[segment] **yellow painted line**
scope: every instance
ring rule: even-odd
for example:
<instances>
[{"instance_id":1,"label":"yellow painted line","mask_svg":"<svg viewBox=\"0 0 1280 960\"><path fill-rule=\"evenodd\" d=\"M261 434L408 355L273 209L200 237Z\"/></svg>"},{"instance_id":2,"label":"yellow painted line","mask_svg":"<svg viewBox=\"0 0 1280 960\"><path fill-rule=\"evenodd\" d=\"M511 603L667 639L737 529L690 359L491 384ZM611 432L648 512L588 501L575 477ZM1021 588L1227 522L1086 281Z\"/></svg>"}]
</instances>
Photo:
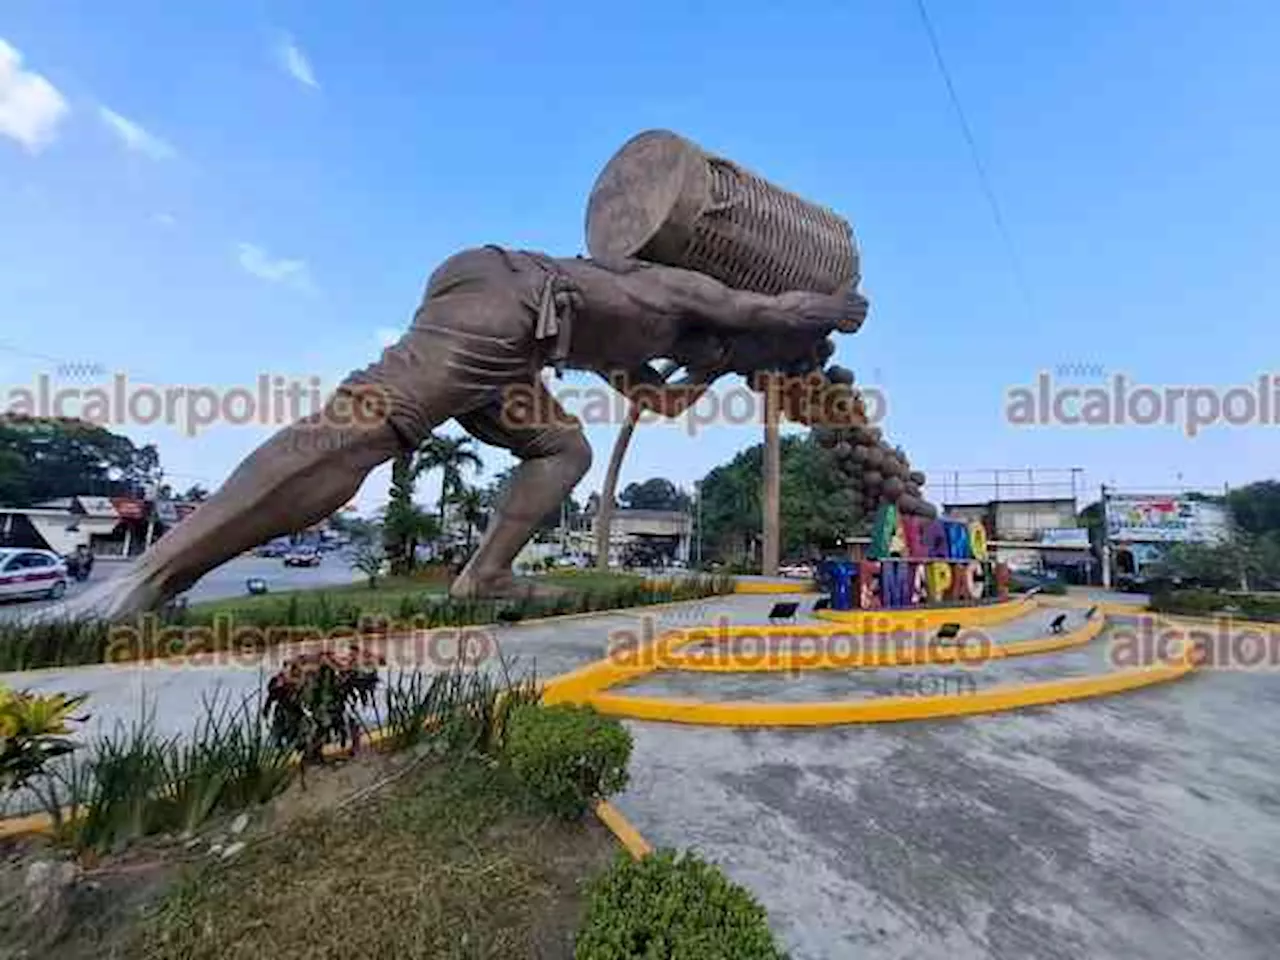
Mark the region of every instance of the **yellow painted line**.
<instances>
[{"instance_id":1,"label":"yellow painted line","mask_svg":"<svg viewBox=\"0 0 1280 960\"><path fill-rule=\"evenodd\" d=\"M591 694L649 673L658 668L675 650L691 641L682 630L671 630L658 636L655 640L633 651L618 651L578 669L551 679L543 685L543 702L547 704L572 703L584 703Z\"/></svg>"},{"instance_id":2,"label":"yellow painted line","mask_svg":"<svg viewBox=\"0 0 1280 960\"><path fill-rule=\"evenodd\" d=\"M632 697L603 693L593 695L588 702L601 713L632 719L702 725L746 727L809 727L905 721L990 713L1090 698L1135 689L1183 677L1194 669L1190 662L1169 666L1118 671L1107 674L1022 685L1011 684L972 694L919 697L894 697L847 701L827 701L804 703L715 702L651 697Z\"/></svg>"},{"instance_id":3,"label":"yellow painted line","mask_svg":"<svg viewBox=\"0 0 1280 960\"><path fill-rule=\"evenodd\" d=\"M1086 609L1096 607L1100 613L1128 616L1136 615L1141 613L1150 612L1145 604L1139 603L1124 603L1105 601L1092 602L1088 600L1064 595L1046 595L1038 594L1031 598L1041 606L1046 607L1060 608L1065 607Z\"/></svg>"},{"instance_id":4,"label":"yellow painted line","mask_svg":"<svg viewBox=\"0 0 1280 960\"><path fill-rule=\"evenodd\" d=\"M38 813L0 820L0 840L25 835L46 833L51 831L53 827L52 818L46 813Z\"/></svg>"},{"instance_id":5,"label":"yellow painted line","mask_svg":"<svg viewBox=\"0 0 1280 960\"><path fill-rule=\"evenodd\" d=\"M670 650L658 665L659 669L701 672L733 673L754 672L790 672L806 670L859 669L962 663L975 666L990 660L1047 653L1084 645L1097 637L1105 627L1104 618L1096 617L1074 630L1063 634L1006 643L987 642L975 648L968 645L944 645L938 641L901 648L859 650L840 653L818 650L811 653L792 650L779 650L756 654L727 651L698 652L679 649Z\"/></svg>"},{"instance_id":6,"label":"yellow painted line","mask_svg":"<svg viewBox=\"0 0 1280 960\"><path fill-rule=\"evenodd\" d=\"M821 619L860 626L864 631L889 628L897 624L905 628L935 626L951 622L967 626L996 624L1026 614L1035 605L1027 598L993 604L966 606L838 611L824 610L815 612L814 616Z\"/></svg>"},{"instance_id":7,"label":"yellow painted line","mask_svg":"<svg viewBox=\"0 0 1280 960\"><path fill-rule=\"evenodd\" d=\"M733 593L747 595L800 594L807 594L817 592L816 584L810 580L799 580L789 583L766 581L740 581L735 582Z\"/></svg>"},{"instance_id":8,"label":"yellow painted line","mask_svg":"<svg viewBox=\"0 0 1280 960\"><path fill-rule=\"evenodd\" d=\"M635 859L640 859L652 852L652 848L639 832L614 805L605 800L600 800L595 807L595 812L598 818L615 836Z\"/></svg>"}]
</instances>

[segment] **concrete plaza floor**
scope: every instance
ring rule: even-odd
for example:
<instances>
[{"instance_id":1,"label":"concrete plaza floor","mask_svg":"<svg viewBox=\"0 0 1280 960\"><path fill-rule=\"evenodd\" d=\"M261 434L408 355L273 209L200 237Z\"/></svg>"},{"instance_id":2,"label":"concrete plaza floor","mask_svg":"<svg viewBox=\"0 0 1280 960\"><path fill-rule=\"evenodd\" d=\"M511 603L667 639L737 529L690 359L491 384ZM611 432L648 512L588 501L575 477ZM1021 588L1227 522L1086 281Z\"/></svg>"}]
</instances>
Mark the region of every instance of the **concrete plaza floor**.
<instances>
[{"instance_id":1,"label":"concrete plaza floor","mask_svg":"<svg viewBox=\"0 0 1280 960\"><path fill-rule=\"evenodd\" d=\"M1187 679L1105 698L983 716L805 730L741 730L626 721L635 738L631 785L615 803L653 845L698 849L757 895L794 960L1132 960L1272 960L1280 935L1280 675L1203 671ZM202 697L218 687L243 696L257 689L279 657L244 662L85 667L0 676L3 685L89 693L90 734L152 706L157 729L177 735L191 729ZM722 615L737 623L762 623L777 596L740 596L491 630L489 635L506 656L546 678L593 661L621 638L654 635L669 627L713 623ZM709 697L883 696L873 683L895 684L894 673L835 671L801 678L657 674L630 687L657 684L666 692ZM1004 682L1107 669L1104 635L1086 648L992 664ZM987 630L998 641L1043 635L1047 610ZM392 652L392 668L443 670L449 659L414 648Z\"/></svg>"},{"instance_id":2,"label":"concrete plaza floor","mask_svg":"<svg viewBox=\"0 0 1280 960\"><path fill-rule=\"evenodd\" d=\"M629 722L636 740L632 784L616 804L653 845L696 848L759 896L793 960L1141 960L1272 960L1280 938L1280 675L1206 672L1180 681L1104 698L977 717L794 731L757 731Z\"/></svg>"}]
</instances>

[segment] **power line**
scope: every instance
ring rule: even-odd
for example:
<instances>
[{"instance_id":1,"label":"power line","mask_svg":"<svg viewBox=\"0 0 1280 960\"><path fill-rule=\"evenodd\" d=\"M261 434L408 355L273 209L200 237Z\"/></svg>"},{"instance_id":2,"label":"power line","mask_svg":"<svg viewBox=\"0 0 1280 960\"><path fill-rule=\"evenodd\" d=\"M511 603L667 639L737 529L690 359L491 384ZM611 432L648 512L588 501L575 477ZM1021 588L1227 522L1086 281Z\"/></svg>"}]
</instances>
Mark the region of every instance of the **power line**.
<instances>
[{"instance_id":1,"label":"power line","mask_svg":"<svg viewBox=\"0 0 1280 960\"><path fill-rule=\"evenodd\" d=\"M1032 303L1030 289L995 192L978 150L976 141L941 49L939 40L926 7L925 0L916 0L916 5L925 29L936 63L941 74L968 148L977 177L1010 260L1017 284L1030 309Z\"/></svg>"}]
</instances>

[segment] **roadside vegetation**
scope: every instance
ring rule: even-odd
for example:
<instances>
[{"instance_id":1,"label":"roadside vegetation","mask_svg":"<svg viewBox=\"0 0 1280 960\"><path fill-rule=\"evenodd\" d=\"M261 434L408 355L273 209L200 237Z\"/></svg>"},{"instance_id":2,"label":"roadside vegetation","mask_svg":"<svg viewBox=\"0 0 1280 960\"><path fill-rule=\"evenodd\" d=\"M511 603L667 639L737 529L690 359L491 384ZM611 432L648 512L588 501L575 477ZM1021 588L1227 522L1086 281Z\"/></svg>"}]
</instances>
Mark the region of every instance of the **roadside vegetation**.
<instances>
[{"instance_id":1,"label":"roadside vegetation","mask_svg":"<svg viewBox=\"0 0 1280 960\"><path fill-rule=\"evenodd\" d=\"M536 678L471 672L401 675L383 683L371 659L354 648L347 656L303 656L286 664L261 697L242 702L205 700L194 727L183 736L161 737L147 715L77 746L68 735L84 715L82 698L10 692L1 700L4 738L0 784L9 803L36 800L51 817L52 828L44 837L8 839L0 867L0 939L8 956L187 958L510 957L588 960L779 957L759 904L711 865L664 850L634 860L590 813L597 803L626 787L632 742L626 727L585 707L543 705Z\"/></svg>"},{"instance_id":2,"label":"roadside vegetation","mask_svg":"<svg viewBox=\"0 0 1280 960\"><path fill-rule=\"evenodd\" d=\"M561 595L509 601L453 601L412 578L390 578L372 591L360 583L270 596L249 596L181 607L139 619L136 625L112 625L95 620L0 623L0 672L183 655L272 646L284 642L356 637L363 634L481 625L617 609L700 598L732 592L733 579L719 576L690 576L661 581L625 575L585 572L546 576L540 580L564 588Z\"/></svg>"}]
</instances>

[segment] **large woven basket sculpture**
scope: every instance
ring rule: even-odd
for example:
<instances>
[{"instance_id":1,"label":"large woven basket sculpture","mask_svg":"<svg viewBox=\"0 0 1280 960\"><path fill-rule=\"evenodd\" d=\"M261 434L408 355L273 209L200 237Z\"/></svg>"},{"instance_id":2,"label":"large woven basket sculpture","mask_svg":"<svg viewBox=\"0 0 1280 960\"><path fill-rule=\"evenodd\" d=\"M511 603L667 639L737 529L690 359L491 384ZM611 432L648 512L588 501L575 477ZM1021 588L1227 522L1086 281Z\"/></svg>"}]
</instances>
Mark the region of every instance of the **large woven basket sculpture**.
<instances>
[{"instance_id":1,"label":"large woven basket sculpture","mask_svg":"<svg viewBox=\"0 0 1280 960\"><path fill-rule=\"evenodd\" d=\"M846 291L859 272L858 257L849 223L841 217L767 181L667 130L643 132L630 140L610 159L595 183L588 202L586 229L587 250L597 259L636 258L702 272L736 288L774 295L792 289L834 294Z\"/></svg>"}]
</instances>

